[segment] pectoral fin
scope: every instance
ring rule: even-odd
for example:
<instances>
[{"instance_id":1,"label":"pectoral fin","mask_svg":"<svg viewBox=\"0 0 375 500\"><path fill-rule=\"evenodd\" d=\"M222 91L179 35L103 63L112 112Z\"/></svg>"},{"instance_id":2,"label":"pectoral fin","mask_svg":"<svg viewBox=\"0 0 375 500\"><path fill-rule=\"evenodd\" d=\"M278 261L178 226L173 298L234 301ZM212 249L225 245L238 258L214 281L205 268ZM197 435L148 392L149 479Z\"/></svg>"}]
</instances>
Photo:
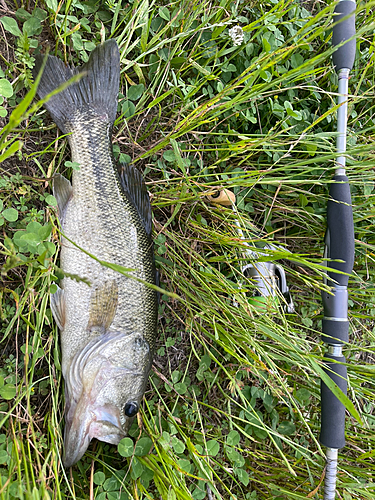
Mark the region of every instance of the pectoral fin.
<instances>
[{"instance_id":1,"label":"pectoral fin","mask_svg":"<svg viewBox=\"0 0 375 500\"><path fill-rule=\"evenodd\" d=\"M50 296L51 300L51 310L54 318L60 330L64 330L65 320L65 303L64 290L57 286L57 291Z\"/></svg>"},{"instance_id":2,"label":"pectoral fin","mask_svg":"<svg viewBox=\"0 0 375 500\"><path fill-rule=\"evenodd\" d=\"M103 282L105 283L92 291L90 307L90 313L88 325L89 330L95 327L103 328L105 332L112 323L117 309L118 299L118 286L115 280Z\"/></svg>"}]
</instances>

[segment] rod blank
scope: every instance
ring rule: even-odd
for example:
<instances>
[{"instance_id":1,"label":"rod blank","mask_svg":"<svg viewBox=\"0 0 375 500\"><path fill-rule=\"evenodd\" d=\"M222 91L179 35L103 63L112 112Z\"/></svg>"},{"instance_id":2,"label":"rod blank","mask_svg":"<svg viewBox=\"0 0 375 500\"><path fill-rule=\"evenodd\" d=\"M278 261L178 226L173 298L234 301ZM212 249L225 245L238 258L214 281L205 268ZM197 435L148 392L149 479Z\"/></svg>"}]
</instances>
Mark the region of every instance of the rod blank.
<instances>
[{"instance_id":1,"label":"rod blank","mask_svg":"<svg viewBox=\"0 0 375 500\"><path fill-rule=\"evenodd\" d=\"M336 481L337 471L338 453L337 449L333 449L327 448L327 458L325 479L324 490L324 500L335 500Z\"/></svg>"}]
</instances>

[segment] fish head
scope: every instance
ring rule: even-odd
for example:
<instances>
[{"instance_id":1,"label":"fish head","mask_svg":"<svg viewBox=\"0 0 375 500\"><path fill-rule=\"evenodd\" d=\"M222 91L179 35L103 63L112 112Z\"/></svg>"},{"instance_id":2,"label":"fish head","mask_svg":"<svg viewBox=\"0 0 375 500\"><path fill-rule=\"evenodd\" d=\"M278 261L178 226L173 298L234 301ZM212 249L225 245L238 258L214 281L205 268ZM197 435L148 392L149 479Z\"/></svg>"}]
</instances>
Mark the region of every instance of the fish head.
<instances>
[{"instance_id":1,"label":"fish head","mask_svg":"<svg viewBox=\"0 0 375 500\"><path fill-rule=\"evenodd\" d=\"M107 332L98 339L91 340L87 345L73 360L65 375L66 421L64 436L65 455L63 460L65 467L70 467L83 456L92 438L116 445L127 435L131 425L140 407L152 362L152 356L148 342L139 334L126 334L119 332Z\"/></svg>"}]
</instances>

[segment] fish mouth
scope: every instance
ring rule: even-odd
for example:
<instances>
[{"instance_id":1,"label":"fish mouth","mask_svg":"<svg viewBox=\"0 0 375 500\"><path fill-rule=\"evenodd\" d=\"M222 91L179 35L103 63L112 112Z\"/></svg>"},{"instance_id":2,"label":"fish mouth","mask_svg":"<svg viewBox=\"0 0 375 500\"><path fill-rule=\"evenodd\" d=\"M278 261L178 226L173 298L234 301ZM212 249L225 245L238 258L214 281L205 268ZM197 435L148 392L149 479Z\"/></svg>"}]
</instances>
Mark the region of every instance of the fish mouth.
<instances>
[{"instance_id":1,"label":"fish mouth","mask_svg":"<svg viewBox=\"0 0 375 500\"><path fill-rule=\"evenodd\" d=\"M119 410L114 405L108 405L100 407L96 406L95 408L85 400L79 402L73 414L70 410L67 414L64 436L64 452L63 463L64 467L68 468L77 463L84 454L93 438L112 444L117 445L127 433L123 429L121 423Z\"/></svg>"}]
</instances>

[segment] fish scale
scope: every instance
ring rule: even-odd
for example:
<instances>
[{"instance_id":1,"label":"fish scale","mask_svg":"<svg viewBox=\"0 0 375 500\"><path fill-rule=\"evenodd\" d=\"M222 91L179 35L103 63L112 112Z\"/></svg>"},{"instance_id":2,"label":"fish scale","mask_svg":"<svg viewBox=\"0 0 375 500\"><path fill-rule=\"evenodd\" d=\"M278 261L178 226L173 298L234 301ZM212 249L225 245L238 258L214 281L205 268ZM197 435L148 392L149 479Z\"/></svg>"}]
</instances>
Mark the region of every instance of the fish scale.
<instances>
[{"instance_id":1,"label":"fish scale","mask_svg":"<svg viewBox=\"0 0 375 500\"><path fill-rule=\"evenodd\" d=\"M73 200L78 200L68 206L65 214L63 231L79 246L102 260L120 265L127 268L137 268L135 276L149 282L153 272L150 242L131 203L123 196L115 169L107 166L113 162L105 124L101 127L90 127L90 133L82 129L85 125L75 124L72 134L69 138L72 152L72 160L80 164L80 170L73 173ZM154 339L154 324L144 312L148 307L154 308L154 298L155 292L141 283L121 275L110 269L104 268L88 256L84 255L74 246L63 240L62 244L61 259L63 269L70 273L89 278L95 277L93 284L104 279L116 279L120 284L117 311L110 329L115 330L124 326L142 331L153 349ZM75 282L69 280L74 297L82 299L82 290L85 289L86 300L81 312L74 304L75 317L71 324L73 330L86 327L87 302L90 296L90 287L77 287ZM74 345L77 337L75 333L71 334L67 332L63 339L63 348L66 352L66 357L80 346ZM95 154L90 154L95 143L100 145ZM90 276L84 274L89 268Z\"/></svg>"},{"instance_id":2,"label":"fish scale","mask_svg":"<svg viewBox=\"0 0 375 500\"><path fill-rule=\"evenodd\" d=\"M57 199L62 232L60 264L65 276L58 291L51 296L51 309L61 331L62 370L65 381L65 401L64 465L68 467L77 462L85 452L92 437L115 445L127 434L133 419L140 406L151 367L156 335L157 309L157 293L147 283L155 286L156 280L151 233L151 205L142 177L134 166L124 166L121 179L114 163L111 140L112 127L116 114L120 67L118 46L114 40L109 40L93 51L87 64L80 69L67 67L56 57L48 57L38 89L39 96L43 98L79 72L83 73L81 79L50 98L45 106L63 133L67 134L73 161L81 166L73 172L72 184L60 174L54 175L54 193ZM103 261L132 270L126 275L102 265L81 249ZM37 69L42 66L42 58L37 58Z\"/></svg>"}]
</instances>

